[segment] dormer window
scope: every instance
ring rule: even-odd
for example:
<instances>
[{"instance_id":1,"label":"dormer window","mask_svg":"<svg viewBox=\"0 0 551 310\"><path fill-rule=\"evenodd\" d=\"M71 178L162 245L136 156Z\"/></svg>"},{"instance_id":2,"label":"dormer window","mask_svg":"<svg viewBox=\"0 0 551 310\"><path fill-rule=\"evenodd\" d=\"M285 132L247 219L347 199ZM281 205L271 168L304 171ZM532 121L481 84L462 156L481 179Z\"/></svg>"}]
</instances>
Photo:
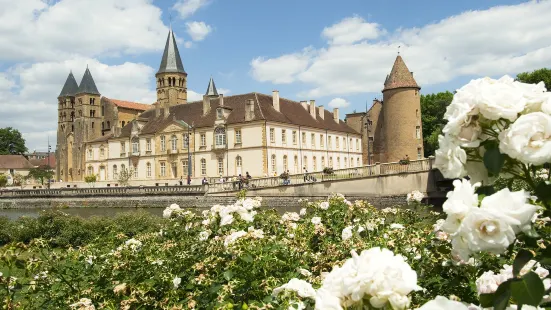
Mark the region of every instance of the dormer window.
<instances>
[{"instance_id":1,"label":"dormer window","mask_svg":"<svg viewBox=\"0 0 551 310\"><path fill-rule=\"evenodd\" d=\"M217 108L217 119L223 119L223 110L219 108L218 110Z\"/></svg>"}]
</instances>

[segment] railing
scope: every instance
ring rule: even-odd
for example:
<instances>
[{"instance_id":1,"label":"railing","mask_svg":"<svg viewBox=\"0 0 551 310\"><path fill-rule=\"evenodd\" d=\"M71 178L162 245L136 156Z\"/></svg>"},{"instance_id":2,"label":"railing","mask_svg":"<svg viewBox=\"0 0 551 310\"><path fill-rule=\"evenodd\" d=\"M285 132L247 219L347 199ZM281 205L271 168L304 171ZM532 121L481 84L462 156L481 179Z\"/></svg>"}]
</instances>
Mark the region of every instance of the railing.
<instances>
[{"instance_id":1,"label":"railing","mask_svg":"<svg viewBox=\"0 0 551 310\"><path fill-rule=\"evenodd\" d=\"M18 198L47 197L71 197L94 196L130 196L153 195L176 195L205 194L207 188L202 185L193 185L189 186L143 186L121 187L82 188L41 189L25 190L16 190L0 191L0 198Z\"/></svg>"},{"instance_id":2,"label":"railing","mask_svg":"<svg viewBox=\"0 0 551 310\"><path fill-rule=\"evenodd\" d=\"M252 189L259 188L272 187L284 185L295 185L319 182L360 178L374 176L394 174L409 173L428 171L432 169L432 163L433 159L427 159L410 161L409 164L389 163L358 167L354 168L338 169L333 171L333 174L326 174L322 172L318 172L295 174L290 174L287 180L282 179L279 177L254 178L242 183L238 181L230 181L223 183L218 182L216 179L208 185L208 193L214 193L219 192L239 190L243 188Z\"/></svg>"}]
</instances>

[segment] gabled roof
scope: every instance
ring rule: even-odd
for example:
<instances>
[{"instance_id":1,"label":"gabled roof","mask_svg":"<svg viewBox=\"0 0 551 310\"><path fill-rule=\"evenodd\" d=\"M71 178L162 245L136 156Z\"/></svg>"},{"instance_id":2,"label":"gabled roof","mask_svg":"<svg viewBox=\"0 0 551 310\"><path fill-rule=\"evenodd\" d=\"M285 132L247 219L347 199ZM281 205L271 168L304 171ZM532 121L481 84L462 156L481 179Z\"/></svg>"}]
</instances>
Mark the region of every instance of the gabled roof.
<instances>
[{"instance_id":1,"label":"gabled roof","mask_svg":"<svg viewBox=\"0 0 551 310\"><path fill-rule=\"evenodd\" d=\"M184 69L183 65L176 42L172 29L170 29L165 46L164 52L162 58L160 66L157 74L162 73L171 73L175 72L182 73L186 73Z\"/></svg>"},{"instance_id":2,"label":"gabled roof","mask_svg":"<svg viewBox=\"0 0 551 310\"><path fill-rule=\"evenodd\" d=\"M73 96L75 96L78 90L78 85L74 76L72 72L70 72L62 89L58 97Z\"/></svg>"},{"instance_id":3,"label":"gabled roof","mask_svg":"<svg viewBox=\"0 0 551 310\"><path fill-rule=\"evenodd\" d=\"M212 77L211 76L205 95L213 97L217 97L218 95L218 93L214 82Z\"/></svg>"},{"instance_id":4,"label":"gabled roof","mask_svg":"<svg viewBox=\"0 0 551 310\"><path fill-rule=\"evenodd\" d=\"M0 168L7 169L30 169L35 167L22 155L0 155Z\"/></svg>"},{"instance_id":5,"label":"gabled roof","mask_svg":"<svg viewBox=\"0 0 551 310\"><path fill-rule=\"evenodd\" d=\"M134 102L120 100L102 97L111 102L118 107L140 111L145 111L153 107L153 105Z\"/></svg>"},{"instance_id":6,"label":"gabled roof","mask_svg":"<svg viewBox=\"0 0 551 310\"><path fill-rule=\"evenodd\" d=\"M359 133L347 125L344 121L340 120L338 123L334 121L332 112L324 110L324 120L316 112L316 118L312 117L307 109L306 109L298 102L280 98L280 112L276 111L272 105L273 100L271 96L258 93L248 93L231 96L224 96L224 107L232 110L227 119L227 124L232 124L245 123L245 110L246 102L251 99L255 102L254 111L254 116L250 121L258 121L263 120L297 125L320 129L357 134ZM142 129L141 134L153 134L158 132L175 118L191 125L196 128L200 128L213 127L216 119L216 110L219 106L220 98L211 98L210 103L211 107L210 111L207 115L203 115L203 105L202 101L191 102L186 104L181 104L170 107L170 114L167 118L162 115L158 117L155 116L155 109L148 110L140 115L140 117L149 119ZM129 137L131 133L131 125L127 124L121 131L121 137Z\"/></svg>"},{"instance_id":7,"label":"gabled roof","mask_svg":"<svg viewBox=\"0 0 551 310\"><path fill-rule=\"evenodd\" d=\"M89 94L100 95L90 71L87 67L86 70L84 74L80 84L78 88L77 94L85 93Z\"/></svg>"},{"instance_id":8,"label":"gabled roof","mask_svg":"<svg viewBox=\"0 0 551 310\"><path fill-rule=\"evenodd\" d=\"M405 63L400 55L398 55L395 61L390 74L386 78L383 91L398 88L408 88L408 87L421 89L420 88L413 77L413 74L410 72Z\"/></svg>"}]
</instances>

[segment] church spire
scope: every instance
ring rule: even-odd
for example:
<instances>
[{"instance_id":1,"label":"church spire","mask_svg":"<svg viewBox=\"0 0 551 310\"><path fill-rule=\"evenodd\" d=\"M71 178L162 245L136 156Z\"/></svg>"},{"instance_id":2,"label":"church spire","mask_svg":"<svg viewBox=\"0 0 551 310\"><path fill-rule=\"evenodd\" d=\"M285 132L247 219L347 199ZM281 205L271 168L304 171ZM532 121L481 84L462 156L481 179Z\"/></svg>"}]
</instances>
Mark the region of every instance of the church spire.
<instances>
[{"instance_id":1,"label":"church spire","mask_svg":"<svg viewBox=\"0 0 551 310\"><path fill-rule=\"evenodd\" d=\"M211 75L207 90L205 94L206 95L210 97L218 97L219 95L217 90L213 79Z\"/></svg>"},{"instance_id":2,"label":"church spire","mask_svg":"<svg viewBox=\"0 0 551 310\"><path fill-rule=\"evenodd\" d=\"M96 95L100 95L90 71L88 67L87 67L80 84L78 88L77 94L85 93L90 94Z\"/></svg>"},{"instance_id":3,"label":"church spire","mask_svg":"<svg viewBox=\"0 0 551 310\"><path fill-rule=\"evenodd\" d=\"M71 71L70 72L62 89L58 97L62 97L75 96L78 91L78 85L74 76Z\"/></svg>"},{"instance_id":4,"label":"church spire","mask_svg":"<svg viewBox=\"0 0 551 310\"><path fill-rule=\"evenodd\" d=\"M164 73L185 73L185 72L179 52L174 35L172 29L170 29L165 46L164 52L162 58L160 66L157 74Z\"/></svg>"},{"instance_id":5,"label":"church spire","mask_svg":"<svg viewBox=\"0 0 551 310\"><path fill-rule=\"evenodd\" d=\"M413 77L413 73L409 71L409 70L405 63L399 54L396 58L390 74L386 78L383 91L398 88L420 88Z\"/></svg>"}]
</instances>

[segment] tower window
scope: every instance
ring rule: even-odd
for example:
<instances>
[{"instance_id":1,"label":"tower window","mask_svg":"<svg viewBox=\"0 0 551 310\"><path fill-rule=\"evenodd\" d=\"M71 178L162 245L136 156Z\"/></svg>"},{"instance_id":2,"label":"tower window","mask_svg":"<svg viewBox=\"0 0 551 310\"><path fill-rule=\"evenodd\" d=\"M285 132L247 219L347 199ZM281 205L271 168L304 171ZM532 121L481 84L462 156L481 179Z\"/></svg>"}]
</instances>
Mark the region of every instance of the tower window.
<instances>
[{"instance_id":1,"label":"tower window","mask_svg":"<svg viewBox=\"0 0 551 310\"><path fill-rule=\"evenodd\" d=\"M422 149L423 148L419 147L417 149L417 158L420 159L422 158Z\"/></svg>"},{"instance_id":2,"label":"tower window","mask_svg":"<svg viewBox=\"0 0 551 310\"><path fill-rule=\"evenodd\" d=\"M421 139L421 133L420 126L416 126L416 137L417 139Z\"/></svg>"},{"instance_id":3,"label":"tower window","mask_svg":"<svg viewBox=\"0 0 551 310\"><path fill-rule=\"evenodd\" d=\"M93 130L94 126L94 122L91 123L91 127Z\"/></svg>"}]
</instances>

